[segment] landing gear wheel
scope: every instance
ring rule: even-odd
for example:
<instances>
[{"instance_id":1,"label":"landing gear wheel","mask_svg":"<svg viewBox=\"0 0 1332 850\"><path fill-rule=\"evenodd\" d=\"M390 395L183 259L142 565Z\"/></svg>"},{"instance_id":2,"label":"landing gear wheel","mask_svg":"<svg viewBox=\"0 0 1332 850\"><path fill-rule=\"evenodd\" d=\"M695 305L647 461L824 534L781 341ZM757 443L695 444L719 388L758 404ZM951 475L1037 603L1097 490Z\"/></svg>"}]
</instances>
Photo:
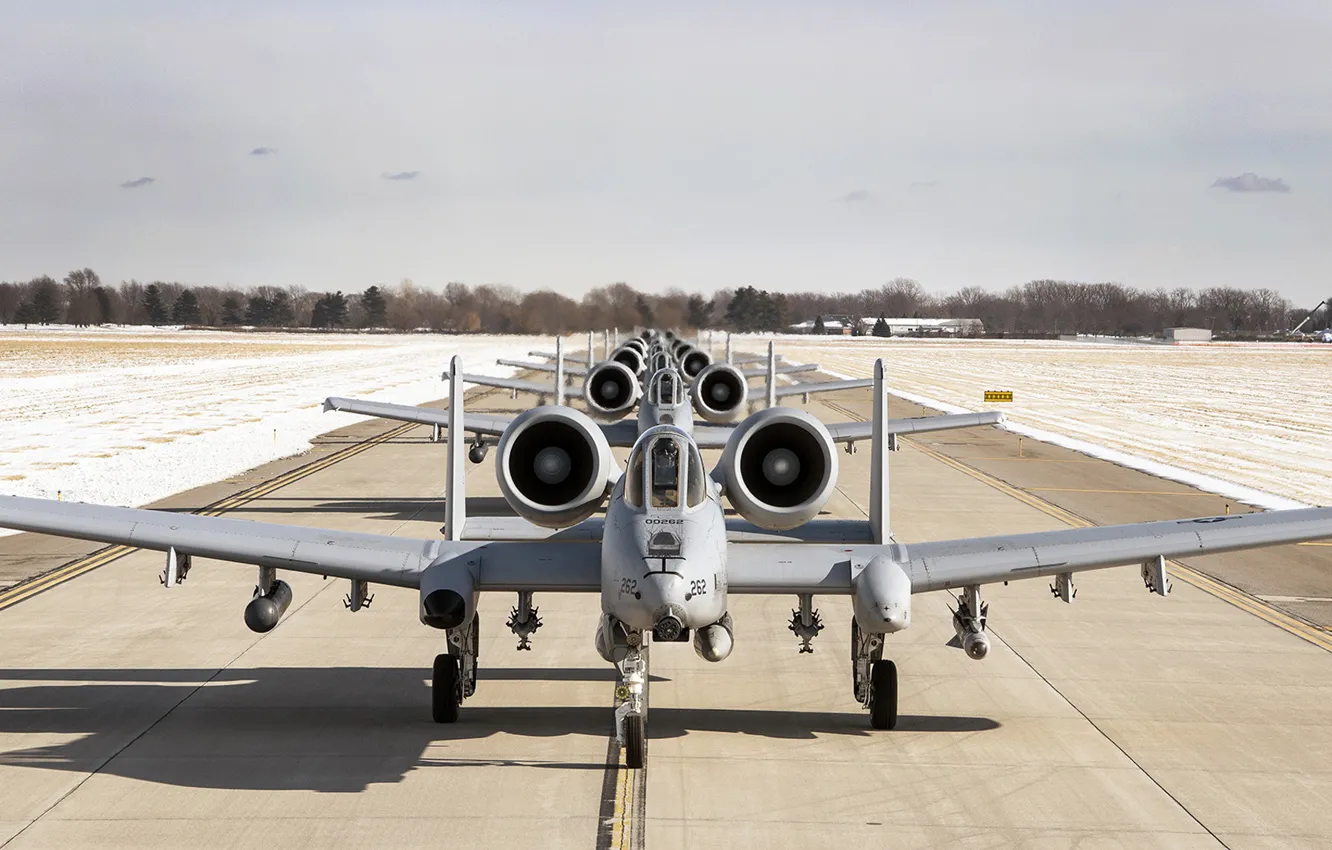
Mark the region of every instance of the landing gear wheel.
<instances>
[{"instance_id":1,"label":"landing gear wheel","mask_svg":"<svg viewBox=\"0 0 1332 850\"><path fill-rule=\"evenodd\" d=\"M626 767L634 769L641 769L645 763L647 744L645 725L645 718L640 715L631 715L624 719L625 748L626 754Z\"/></svg>"},{"instance_id":2,"label":"landing gear wheel","mask_svg":"<svg viewBox=\"0 0 1332 850\"><path fill-rule=\"evenodd\" d=\"M462 695L462 689L456 657L446 654L436 655L434 663L432 686L432 713L434 721L438 723L452 723L457 722Z\"/></svg>"},{"instance_id":3,"label":"landing gear wheel","mask_svg":"<svg viewBox=\"0 0 1332 850\"><path fill-rule=\"evenodd\" d=\"M894 729L897 723L897 672L894 662L890 660L879 660L872 665L869 703L871 726L876 729Z\"/></svg>"}]
</instances>

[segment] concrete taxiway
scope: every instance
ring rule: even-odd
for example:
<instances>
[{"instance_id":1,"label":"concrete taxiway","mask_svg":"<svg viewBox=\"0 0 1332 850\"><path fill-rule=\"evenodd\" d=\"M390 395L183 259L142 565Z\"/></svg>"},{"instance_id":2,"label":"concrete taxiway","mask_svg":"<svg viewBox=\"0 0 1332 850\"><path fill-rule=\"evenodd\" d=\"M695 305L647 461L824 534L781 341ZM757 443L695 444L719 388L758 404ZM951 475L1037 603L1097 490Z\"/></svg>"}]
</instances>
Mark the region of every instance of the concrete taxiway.
<instances>
[{"instance_id":1,"label":"concrete taxiway","mask_svg":"<svg viewBox=\"0 0 1332 850\"><path fill-rule=\"evenodd\" d=\"M794 598L735 597L736 652L711 666L683 643L653 647L648 769L640 773L608 766L613 677L592 646L598 597L538 595L543 627L526 653L502 625L514 600L503 594L482 598L481 682L456 726L430 723L427 677L442 636L417 622L415 593L380 587L371 608L352 617L339 602L347 583L287 574L297 598L280 627L261 637L247 631L240 617L254 581L251 568L200 559L184 586L167 591L158 584L161 555L135 552L0 609L0 847L238 847L531 846L812 847L1327 847L1332 839L1332 655L1318 644L1320 603L1267 601L1257 597L1332 598L1331 548L1286 547L1189 562L1188 568L1226 581L1209 592L1177 576L1169 599L1148 594L1133 568L1084 575L1072 606L1056 601L1040 580L986 588L995 647L979 664L952 647L947 594L917 596L912 627L889 642L901 676L899 729L873 733L850 693L848 600L817 598L827 628L806 656L786 627ZM980 535L1223 512L1218 497L1166 495L1187 488L1027 440L1019 459L1013 435L988 429L907 439L892 459L893 527L901 541ZM443 446L429 442L427 429L367 421L323 437L314 459L394 433L306 474L291 474L313 459L289 460L171 501L176 508L223 504L229 516L421 537L437 536L442 522ZM44 572L101 547L22 534L0 540L0 558L14 574ZM866 516L868 445L847 457L828 517ZM489 461L467 469L471 514L506 513ZM829 421L868 413L868 392L852 390L808 406ZM226 506L234 493L271 480L278 485ZM491 393L477 409L517 409ZM893 416L919 410L893 401Z\"/></svg>"}]
</instances>

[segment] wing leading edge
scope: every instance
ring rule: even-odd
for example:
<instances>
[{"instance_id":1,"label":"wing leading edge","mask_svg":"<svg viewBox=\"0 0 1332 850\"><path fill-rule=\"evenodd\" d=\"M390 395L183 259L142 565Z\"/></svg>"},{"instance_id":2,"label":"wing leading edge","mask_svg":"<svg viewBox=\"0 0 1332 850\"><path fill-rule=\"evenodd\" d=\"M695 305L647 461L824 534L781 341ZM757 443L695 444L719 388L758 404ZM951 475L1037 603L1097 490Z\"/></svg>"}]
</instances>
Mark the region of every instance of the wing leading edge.
<instances>
[{"instance_id":1,"label":"wing leading edge","mask_svg":"<svg viewBox=\"0 0 1332 850\"><path fill-rule=\"evenodd\" d=\"M461 559L460 566L475 572L478 590L533 590L595 593L600 590L600 541L579 540L530 542L482 540L453 542L336 531L218 517L0 495L0 527L162 551L174 548L179 552L214 559L412 588L418 587L420 574L431 566Z\"/></svg>"}]
</instances>

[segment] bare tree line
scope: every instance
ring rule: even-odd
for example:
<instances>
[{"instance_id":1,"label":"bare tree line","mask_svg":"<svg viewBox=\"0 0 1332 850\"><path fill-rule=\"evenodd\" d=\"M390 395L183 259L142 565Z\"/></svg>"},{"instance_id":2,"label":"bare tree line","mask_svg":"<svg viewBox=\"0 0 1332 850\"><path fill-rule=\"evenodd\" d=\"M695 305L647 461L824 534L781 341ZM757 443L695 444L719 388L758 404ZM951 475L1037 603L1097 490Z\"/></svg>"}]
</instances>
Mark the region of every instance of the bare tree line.
<instances>
[{"instance_id":1,"label":"bare tree line","mask_svg":"<svg viewBox=\"0 0 1332 850\"><path fill-rule=\"evenodd\" d=\"M623 282L596 288L577 300L549 289L523 293L510 286L450 283L441 291L423 288L405 280L395 286L372 286L360 293L314 292L298 287L259 286L245 290L159 281L104 284L92 269L76 269L59 281L46 275L24 282L0 283L0 323L232 326L551 334L615 327L647 326L782 332L792 323L824 316L981 319L987 334L1023 335L1070 334L1145 335L1170 326L1208 327L1220 334L1269 334L1291 327L1306 315L1273 290L1223 287L1145 291L1120 284L1035 280L998 293L972 286L944 295L930 294L918 281L902 278L860 292L772 292L749 285L708 295L673 289L661 294L643 293Z\"/></svg>"}]
</instances>

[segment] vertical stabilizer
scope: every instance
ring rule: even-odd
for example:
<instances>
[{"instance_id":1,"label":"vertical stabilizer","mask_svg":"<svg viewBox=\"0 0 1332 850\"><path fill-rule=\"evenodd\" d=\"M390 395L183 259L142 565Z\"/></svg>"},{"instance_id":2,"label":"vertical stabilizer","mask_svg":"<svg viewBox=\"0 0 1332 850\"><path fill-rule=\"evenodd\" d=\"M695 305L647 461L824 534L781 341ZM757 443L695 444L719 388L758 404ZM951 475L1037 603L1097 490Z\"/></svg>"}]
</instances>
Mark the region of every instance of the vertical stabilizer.
<instances>
[{"instance_id":1,"label":"vertical stabilizer","mask_svg":"<svg viewBox=\"0 0 1332 850\"><path fill-rule=\"evenodd\" d=\"M727 364L733 364L732 341L730 332L727 332L726 341L726 360Z\"/></svg>"},{"instance_id":2,"label":"vertical stabilizer","mask_svg":"<svg viewBox=\"0 0 1332 850\"><path fill-rule=\"evenodd\" d=\"M562 337L557 337L555 346L556 350L555 377L555 401L556 405L565 406L565 385L564 366L562 344Z\"/></svg>"},{"instance_id":3,"label":"vertical stabilizer","mask_svg":"<svg viewBox=\"0 0 1332 850\"><path fill-rule=\"evenodd\" d=\"M775 343L770 341L768 347L767 369L766 376L766 407L771 408L777 406L776 395L776 366Z\"/></svg>"},{"instance_id":4,"label":"vertical stabilizer","mask_svg":"<svg viewBox=\"0 0 1332 850\"><path fill-rule=\"evenodd\" d=\"M618 326L613 329L613 347L618 349L619 345L619 335Z\"/></svg>"},{"instance_id":5,"label":"vertical stabilizer","mask_svg":"<svg viewBox=\"0 0 1332 850\"><path fill-rule=\"evenodd\" d=\"M587 341L586 364L588 371L595 365L595 353L594 332L590 329L587 334Z\"/></svg>"},{"instance_id":6,"label":"vertical stabilizer","mask_svg":"<svg viewBox=\"0 0 1332 850\"><path fill-rule=\"evenodd\" d=\"M884 383L884 367L882 359L876 359L873 373L872 446L870 476L871 486L869 516L872 540L877 544L887 544L891 538L889 502L889 448L884 430L887 414L887 395Z\"/></svg>"},{"instance_id":7,"label":"vertical stabilizer","mask_svg":"<svg viewBox=\"0 0 1332 850\"><path fill-rule=\"evenodd\" d=\"M462 539L466 516L465 471L463 465L463 453L466 442L464 427L462 364L461 357L454 355L450 363L446 481L446 512L444 532L446 540L457 541Z\"/></svg>"},{"instance_id":8,"label":"vertical stabilizer","mask_svg":"<svg viewBox=\"0 0 1332 850\"><path fill-rule=\"evenodd\" d=\"M603 360L609 360L611 352L610 343L610 331L606 328L603 332Z\"/></svg>"}]
</instances>

